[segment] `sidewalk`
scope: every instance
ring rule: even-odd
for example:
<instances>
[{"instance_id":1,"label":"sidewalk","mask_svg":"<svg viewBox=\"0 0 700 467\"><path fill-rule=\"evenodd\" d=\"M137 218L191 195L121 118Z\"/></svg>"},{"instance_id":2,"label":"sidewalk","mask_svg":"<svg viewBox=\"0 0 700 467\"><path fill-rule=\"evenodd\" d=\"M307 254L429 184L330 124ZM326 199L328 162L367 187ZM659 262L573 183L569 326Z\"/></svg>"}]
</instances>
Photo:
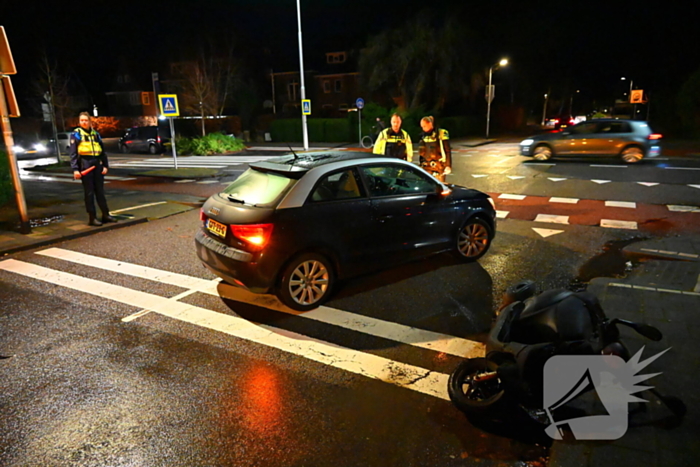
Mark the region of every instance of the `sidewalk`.
<instances>
[{"instance_id":1,"label":"sidewalk","mask_svg":"<svg viewBox=\"0 0 700 467\"><path fill-rule=\"evenodd\" d=\"M361 148L357 142L345 142L341 143L309 143L309 151L335 149L368 151L368 149ZM262 143L247 143L247 150L252 151L271 151L290 152L290 144L277 142L264 142ZM457 146L475 147L496 142L498 140L492 138L488 139L477 137L463 137L461 138L453 138L450 140L453 148ZM304 149L300 143L292 143L291 148L295 151L303 151Z\"/></svg>"},{"instance_id":2,"label":"sidewalk","mask_svg":"<svg viewBox=\"0 0 700 467\"><path fill-rule=\"evenodd\" d=\"M645 412L630 413L628 430L622 438L612 441L554 441L550 451L549 467L616 467L632 465L657 466L682 466L697 465L700 458L700 444L696 442L700 429L698 414L700 394L696 389L700 383L700 343L698 339L700 324L700 237L674 237L633 243L622 250L631 261L642 261L627 277L619 279L600 277L592 281L587 289L599 298L607 316L644 322L655 326L663 332L663 339L659 342L652 342L625 328L621 329L623 340L633 354L644 345L643 360L671 347L669 351L640 373L645 374L663 372L644 384L655 387L662 395L679 397L687 405L688 412L678 427L671 427L671 412L650 392L643 392L636 395L648 401Z\"/></svg>"}]
</instances>

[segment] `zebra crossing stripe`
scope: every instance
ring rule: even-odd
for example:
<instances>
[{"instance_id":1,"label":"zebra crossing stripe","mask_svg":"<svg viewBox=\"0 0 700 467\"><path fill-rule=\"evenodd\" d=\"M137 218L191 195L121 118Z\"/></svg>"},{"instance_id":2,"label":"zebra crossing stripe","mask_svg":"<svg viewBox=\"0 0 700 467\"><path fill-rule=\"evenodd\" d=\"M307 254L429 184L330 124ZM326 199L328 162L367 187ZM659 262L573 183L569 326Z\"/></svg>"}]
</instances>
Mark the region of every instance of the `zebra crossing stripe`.
<instances>
[{"instance_id":1,"label":"zebra crossing stripe","mask_svg":"<svg viewBox=\"0 0 700 467\"><path fill-rule=\"evenodd\" d=\"M300 314L282 305L276 299L272 304L269 296L254 294L243 289L225 284L219 285L218 278L212 281L110 259L58 248L51 248L36 252L41 255L153 281L176 286L255 305L297 315L304 318L333 325L398 342L465 358L481 357L484 353L484 347L482 343L373 318L324 306L312 311Z\"/></svg>"},{"instance_id":2,"label":"zebra crossing stripe","mask_svg":"<svg viewBox=\"0 0 700 467\"><path fill-rule=\"evenodd\" d=\"M258 324L233 316L172 300L159 296L75 275L12 259L0 262L0 269L136 307L151 310L161 315L280 350L340 369L443 399L448 401L447 387L448 375L370 354L332 344L292 332L286 331L281 332L270 326Z\"/></svg>"}]
</instances>

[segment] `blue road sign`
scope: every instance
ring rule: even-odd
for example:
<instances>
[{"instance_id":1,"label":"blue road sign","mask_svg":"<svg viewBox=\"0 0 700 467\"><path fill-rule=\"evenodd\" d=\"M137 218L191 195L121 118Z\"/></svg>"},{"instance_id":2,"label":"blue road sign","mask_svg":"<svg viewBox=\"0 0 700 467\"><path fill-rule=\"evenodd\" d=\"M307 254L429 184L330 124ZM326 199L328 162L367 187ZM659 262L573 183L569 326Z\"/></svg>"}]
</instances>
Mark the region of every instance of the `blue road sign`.
<instances>
[{"instance_id":1,"label":"blue road sign","mask_svg":"<svg viewBox=\"0 0 700 467\"><path fill-rule=\"evenodd\" d=\"M159 94L158 98L160 106L161 114L166 117L175 117L179 116L179 111L177 99L177 95L173 94Z\"/></svg>"},{"instance_id":2,"label":"blue road sign","mask_svg":"<svg viewBox=\"0 0 700 467\"><path fill-rule=\"evenodd\" d=\"M357 98L356 103L356 107L361 110L364 106L364 100L361 98Z\"/></svg>"},{"instance_id":3,"label":"blue road sign","mask_svg":"<svg viewBox=\"0 0 700 467\"><path fill-rule=\"evenodd\" d=\"M302 102L302 114L305 115L311 115L311 101L308 99L303 99Z\"/></svg>"}]
</instances>

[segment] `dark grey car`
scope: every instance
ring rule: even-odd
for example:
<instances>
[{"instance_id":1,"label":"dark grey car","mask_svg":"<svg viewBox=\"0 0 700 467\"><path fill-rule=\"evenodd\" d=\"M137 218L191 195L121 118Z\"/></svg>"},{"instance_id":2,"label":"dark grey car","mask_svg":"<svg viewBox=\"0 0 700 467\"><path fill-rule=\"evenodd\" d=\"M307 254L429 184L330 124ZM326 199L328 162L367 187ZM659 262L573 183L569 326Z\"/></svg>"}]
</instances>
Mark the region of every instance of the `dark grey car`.
<instances>
[{"instance_id":1,"label":"dark grey car","mask_svg":"<svg viewBox=\"0 0 700 467\"><path fill-rule=\"evenodd\" d=\"M636 163L645 158L658 157L661 152L660 143L661 135L653 132L647 122L611 119L597 119L580 123L561 132L552 132L527 138L520 143L521 154L542 161L547 160L553 157L572 155L619 156L625 163Z\"/></svg>"}]
</instances>

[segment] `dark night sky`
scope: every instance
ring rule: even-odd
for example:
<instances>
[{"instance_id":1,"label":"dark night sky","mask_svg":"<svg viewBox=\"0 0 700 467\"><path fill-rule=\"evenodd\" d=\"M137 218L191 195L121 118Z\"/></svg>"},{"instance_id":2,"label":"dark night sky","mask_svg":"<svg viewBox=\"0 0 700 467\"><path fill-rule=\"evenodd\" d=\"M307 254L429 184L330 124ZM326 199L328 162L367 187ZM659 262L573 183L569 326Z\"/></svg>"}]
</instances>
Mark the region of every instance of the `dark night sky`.
<instances>
[{"instance_id":1,"label":"dark night sky","mask_svg":"<svg viewBox=\"0 0 700 467\"><path fill-rule=\"evenodd\" d=\"M398 24L425 9L446 9L476 33L477 41L467 45L478 52L485 68L505 54L513 64L499 76L516 89L515 83L527 81L532 92L579 89L589 97L603 98L624 88L621 76L632 77L636 87L655 92L675 92L689 74L700 68L700 30L690 12L667 3L596 1L527 2L510 0L421 2L410 0L392 3L361 0L301 0L305 60L308 65L314 54L364 45L368 35ZM80 2L0 0L0 24L5 27L19 72L13 79L18 94L29 92L27 84L36 72L37 52L42 46L71 66L91 93L99 95L107 91L121 54L148 84L151 71L163 71L168 60L182 57L188 47L205 34L235 34L240 44L255 57L262 46L268 47L279 60L277 68L297 66L296 0L229 0L110 2L99 0Z\"/></svg>"}]
</instances>

